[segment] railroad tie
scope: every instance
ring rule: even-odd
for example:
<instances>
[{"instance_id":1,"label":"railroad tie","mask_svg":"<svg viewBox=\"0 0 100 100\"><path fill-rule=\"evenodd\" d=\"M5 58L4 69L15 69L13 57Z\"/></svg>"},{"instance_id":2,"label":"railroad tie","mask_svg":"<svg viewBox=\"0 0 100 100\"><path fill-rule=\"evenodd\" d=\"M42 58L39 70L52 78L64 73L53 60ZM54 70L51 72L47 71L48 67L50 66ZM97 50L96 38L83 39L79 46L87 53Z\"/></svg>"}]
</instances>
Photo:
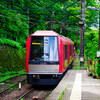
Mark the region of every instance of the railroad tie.
<instances>
[{"instance_id":1,"label":"railroad tie","mask_svg":"<svg viewBox=\"0 0 100 100\"><path fill-rule=\"evenodd\" d=\"M39 100L39 97L38 96L34 96L33 95L32 100Z\"/></svg>"}]
</instances>

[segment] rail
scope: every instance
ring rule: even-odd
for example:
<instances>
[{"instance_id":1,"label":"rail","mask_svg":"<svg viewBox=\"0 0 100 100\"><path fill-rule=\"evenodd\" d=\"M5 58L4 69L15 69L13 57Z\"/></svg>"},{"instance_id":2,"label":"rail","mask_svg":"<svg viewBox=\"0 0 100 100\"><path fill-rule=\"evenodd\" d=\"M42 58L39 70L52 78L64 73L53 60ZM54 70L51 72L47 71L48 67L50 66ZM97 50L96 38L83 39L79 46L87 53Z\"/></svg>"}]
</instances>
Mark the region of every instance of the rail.
<instances>
[{"instance_id":1,"label":"rail","mask_svg":"<svg viewBox=\"0 0 100 100\"><path fill-rule=\"evenodd\" d=\"M21 100L21 99L25 100L23 99L28 100L45 100L47 97L51 92L50 90L44 90L46 89L42 90L40 89L36 90L33 88L31 88L22 94L17 98L15 99L17 100Z\"/></svg>"},{"instance_id":2,"label":"rail","mask_svg":"<svg viewBox=\"0 0 100 100\"><path fill-rule=\"evenodd\" d=\"M15 78L20 76L27 75L25 74L19 74L21 75L17 75L9 78L2 81L0 81L0 83L3 83L7 81Z\"/></svg>"},{"instance_id":3,"label":"rail","mask_svg":"<svg viewBox=\"0 0 100 100\"><path fill-rule=\"evenodd\" d=\"M18 82L12 86L9 87L1 91L0 92L0 96L5 92L9 91L8 90L13 88L19 84ZM26 81L26 79L20 81L21 83Z\"/></svg>"},{"instance_id":4,"label":"rail","mask_svg":"<svg viewBox=\"0 0 100 100\"><path fill-rule=\"evenodd\" d=\"M26 95L34 89L32 87L31 89L27 91L19 97L16 99L19 100L25 96Z\"/></svg>"}]
</instances>

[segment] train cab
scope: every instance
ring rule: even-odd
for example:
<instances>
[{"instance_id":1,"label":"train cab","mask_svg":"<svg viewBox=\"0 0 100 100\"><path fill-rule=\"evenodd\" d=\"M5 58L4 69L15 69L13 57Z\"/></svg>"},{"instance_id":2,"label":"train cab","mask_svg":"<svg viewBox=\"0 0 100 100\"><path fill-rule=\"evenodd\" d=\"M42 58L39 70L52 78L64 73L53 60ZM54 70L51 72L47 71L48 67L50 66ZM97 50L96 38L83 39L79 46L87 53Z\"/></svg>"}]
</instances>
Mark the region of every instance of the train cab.
<instances>
[{"instance_id":1,"label":"train cab","mask_svg":"<svg viewBox=\"0 0 100 100\"><path fill-rule=\"evenodd\" d=\"M27 39L26 48L26 69L28 82L29 84L38 85L54 85L58 84L61 79L63 76L65 72L68 68L72 62L73 60L73 49L72 45L74 45L74 43L69 39L63 36L61 36L57 33L53 31L36 31L35 33L31 34L31 36Z\"/></svg>"}]
</instances>

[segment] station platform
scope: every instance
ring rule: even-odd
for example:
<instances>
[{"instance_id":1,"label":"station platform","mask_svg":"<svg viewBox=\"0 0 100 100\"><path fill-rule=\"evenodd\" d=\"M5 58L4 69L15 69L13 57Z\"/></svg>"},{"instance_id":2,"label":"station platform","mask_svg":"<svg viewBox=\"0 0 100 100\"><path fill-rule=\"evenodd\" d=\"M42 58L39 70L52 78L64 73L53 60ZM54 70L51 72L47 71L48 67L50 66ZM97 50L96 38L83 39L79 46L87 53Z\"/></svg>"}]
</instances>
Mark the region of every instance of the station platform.
<instances>
[{"instance_id":1,"label":"station platform","mask_svg":"<svg viewBox=\"0 0 100 100\"><path fill-rule=\"evenodd\" d=\"M68 71L58 85L47 98L46 100L100 100L100 79L93 79L90 75L89 77L86 71L87 70L77 70L71 69L73 70L68 70Z\"/></svg>"}]
</instances>

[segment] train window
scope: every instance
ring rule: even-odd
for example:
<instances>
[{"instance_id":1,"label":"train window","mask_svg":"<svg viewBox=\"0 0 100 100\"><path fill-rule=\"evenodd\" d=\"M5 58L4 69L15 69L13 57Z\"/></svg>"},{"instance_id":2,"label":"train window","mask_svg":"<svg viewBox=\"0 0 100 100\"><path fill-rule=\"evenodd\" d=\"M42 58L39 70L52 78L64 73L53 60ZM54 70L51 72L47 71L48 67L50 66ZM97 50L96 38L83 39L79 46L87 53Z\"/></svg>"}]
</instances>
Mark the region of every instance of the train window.
<instances>
[{"instance_id":1,"label":"train window","mask_svg":"<svg viewBox=\"0 0 100 100\"><path fill-rule=\"evenodd\" d=\"M73 52L74 54L74 49L75 49L73 44Z\"/></svg>"},{"instance_id":2,"label":"train window","mask_svg":"<svg viewBox=\"0 0 100 100\"><path fill-rule=\"evenodd\" d=\"M31 60L28 62L35 64L40 64L38 63L45 64L53 64L51 63L55 64L58 64L59 63L58 50L58 42L57 37L50 37L36 36L34 37L33 35L31 42L30 58L29 60Z\"/></svg>"},{"instance_id":3,"label":"train window","mask_svg":"<svg viewBox=\"0 0 100 100\"><path fill-rule=\"evenodd\" d=\"M65 45L65 60L67 60L67 45Z\"/></svg>"},{"instance_id":4,"label":"train window","mask_svg":"<svg viewBox=\"0 0 100 100\"><path fill-rule=\"evenodd\" d=\"M67 45L65 45L65 66L66 68L68 63L67 60Z\"/></svg>"}]
</instances>

